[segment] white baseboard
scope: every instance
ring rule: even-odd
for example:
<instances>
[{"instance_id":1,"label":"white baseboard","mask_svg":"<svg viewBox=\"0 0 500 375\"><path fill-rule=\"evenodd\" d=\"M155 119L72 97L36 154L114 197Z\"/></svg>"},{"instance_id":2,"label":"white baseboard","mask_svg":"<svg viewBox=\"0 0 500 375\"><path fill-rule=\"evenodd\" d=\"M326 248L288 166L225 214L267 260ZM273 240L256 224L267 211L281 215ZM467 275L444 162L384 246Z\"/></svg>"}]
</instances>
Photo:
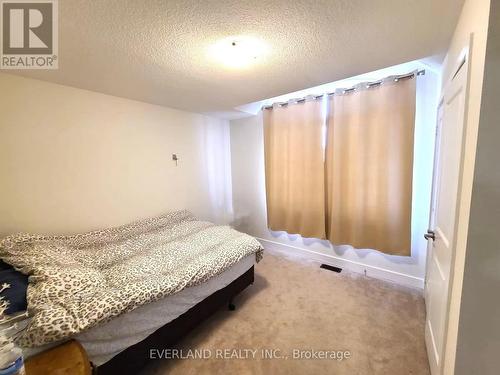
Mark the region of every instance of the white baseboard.
<instances>
[{"instance_id":1,"label":"white baseboard","mask_svg":"<svg viewBox=\"0 0 500 375\"><path fill-rule=\"evenodd\" d=\"M420 289L424 289L424 279L390 270L345 259L332 255L321 253L316 251L303 248L257 237L266 251L273 253L289 255L293 252L293 255L307 259L316 261L362 274L371 277L396 283L396 284L408 287Z\"/></svg>"}]
</instances>

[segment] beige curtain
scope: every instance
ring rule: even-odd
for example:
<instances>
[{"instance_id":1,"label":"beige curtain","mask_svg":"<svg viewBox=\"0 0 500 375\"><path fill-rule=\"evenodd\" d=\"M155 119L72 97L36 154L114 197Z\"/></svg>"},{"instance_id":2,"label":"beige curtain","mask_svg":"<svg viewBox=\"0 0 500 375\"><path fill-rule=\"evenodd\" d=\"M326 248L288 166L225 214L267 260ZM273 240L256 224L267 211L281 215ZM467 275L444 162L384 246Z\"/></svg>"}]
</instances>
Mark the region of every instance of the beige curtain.
<instances>
[{"instance_id":1,"label":"beige curtain","mask_svg":"<svg viewBox=\"0 0 500 375\"><path fill-rule=\"evenodd\" d=\"M285 231L291 234L299 234L305 237L325 238L324 154L322 144L322 129L324 122L321 107L321 101L313 100L281 107L277 107L263 111L264 121L265 158L268 226L272 230Z\"/></svg>"},{"instance_id":2,"label":"beige curtain","mask_svg":"<svg viewBox=\"0 0 500 375\"><path fill-rule=\"evenodd\" d=\"M327 191L326 204L327 218L326 226L327 238L334 244L348 244L358 248L376 249L394 255L411 255L411 214L414 124L415 116L415 79L403 79L398 82L386 83L379 86L331 97L329 104L327 145L326 154L326 187Z\"/></svg>"}]
</instances>

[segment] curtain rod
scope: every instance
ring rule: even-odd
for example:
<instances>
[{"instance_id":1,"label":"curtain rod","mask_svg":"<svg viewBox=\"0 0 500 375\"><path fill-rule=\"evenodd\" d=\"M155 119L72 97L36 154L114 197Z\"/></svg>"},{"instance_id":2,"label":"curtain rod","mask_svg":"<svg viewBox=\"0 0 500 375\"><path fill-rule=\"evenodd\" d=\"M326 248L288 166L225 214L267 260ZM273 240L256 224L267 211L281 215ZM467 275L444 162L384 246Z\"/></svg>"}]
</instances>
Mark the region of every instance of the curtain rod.
<instances>
[{"instance_id":1,"label":"curtain rod","mask_svg":"<svg viewBox=\"0 0 500 375\"><path fill-rule=\"evenodd\" d=\"M372 87L377 86L390 79L396 82L403 79L409 79L413 78L417 76L425 75L425 70L418 70L406 74L389 76L379 80L371 82L361 82L368 88ZM331 96L335 95L335 90L334 92L324 93L326 94L315 95L311 94L301 98L295 99L291 99L285 102L278 102L268 105L262 106L262 110L272 109L274 105L281 106L279 107L285 106L289 104L301 103L305 101L308 96L316 100L322 98L326 95L327 96ZM336 90L341 90L343 94L354 91L358 88L357 87L359 84L350 88L342 88Z\"/></svg>"}]
</instances>

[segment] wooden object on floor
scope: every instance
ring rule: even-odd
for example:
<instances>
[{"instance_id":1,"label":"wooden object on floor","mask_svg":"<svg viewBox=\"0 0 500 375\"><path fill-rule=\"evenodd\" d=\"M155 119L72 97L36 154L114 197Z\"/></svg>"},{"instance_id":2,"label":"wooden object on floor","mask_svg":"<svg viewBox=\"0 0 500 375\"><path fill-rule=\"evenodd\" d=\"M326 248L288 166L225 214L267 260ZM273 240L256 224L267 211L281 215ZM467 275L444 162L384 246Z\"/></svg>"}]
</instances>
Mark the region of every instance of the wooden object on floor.
<instances>
[{"instance_id":1,"label":"wooden object on floor","mask_svg":"<svg viewBox=\"0 0 500 375\"><path fill-rule=\"evenodd\" d=\"M26 375L47 375L51 374L56 375L89 375L92 373L91 366L86 353L80 343L74 340L71 340L61 345L38 354L28 359L25 364L26 371Z\"/></svg>"}]
</instances>

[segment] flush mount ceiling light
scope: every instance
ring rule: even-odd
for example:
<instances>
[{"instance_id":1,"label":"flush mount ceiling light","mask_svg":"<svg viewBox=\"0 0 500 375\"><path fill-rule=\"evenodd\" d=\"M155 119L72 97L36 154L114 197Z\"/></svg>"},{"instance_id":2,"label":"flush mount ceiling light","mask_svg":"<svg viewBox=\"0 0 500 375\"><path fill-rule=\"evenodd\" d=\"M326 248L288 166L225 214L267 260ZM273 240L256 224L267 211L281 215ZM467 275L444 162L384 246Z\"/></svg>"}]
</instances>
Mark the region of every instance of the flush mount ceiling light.
<instances>
[{"instance_id":1,"label":"flush mount ceiling light","mask_svg":"<svg viewBox=\"0 0 500 375\"><path fill-rule=\"evenodd\" d=\"M211 59L227 68L236 69L246 68L257 63L260 59L268 53L268 46L261 40L257 38L248 36L234 36L232 37L228 37L218 41L209 47L209 54Z\"/></svg>"}]
</instances>

